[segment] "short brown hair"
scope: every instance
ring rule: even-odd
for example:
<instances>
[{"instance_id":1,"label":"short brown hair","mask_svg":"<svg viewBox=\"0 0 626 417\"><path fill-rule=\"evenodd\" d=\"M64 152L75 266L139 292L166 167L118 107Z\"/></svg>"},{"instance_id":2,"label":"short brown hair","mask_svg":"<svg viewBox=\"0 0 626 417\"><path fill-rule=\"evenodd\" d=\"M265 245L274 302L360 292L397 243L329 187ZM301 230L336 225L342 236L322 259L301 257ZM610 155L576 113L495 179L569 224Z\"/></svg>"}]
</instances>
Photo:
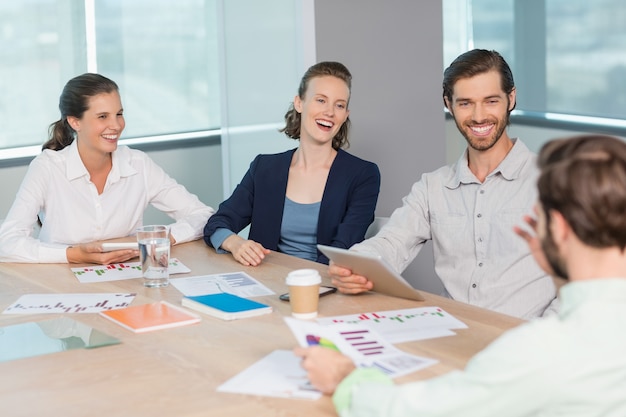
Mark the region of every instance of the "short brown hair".
<instances>
[{"instance_id":1,"label":"short brown hair","mask_svg":"<svg viewBox=\"0 0 626 417\"><path fill-rule=\"evenodd\" d=\"M579 239L587 245L599 248L618 247L623 251L626 246L626 143L616 137L601 135L584 135L570 138L558 139L545 143L540 152L538 162L541 172L538 182L539 199L548 220L551 209L561 213Z\"/></svg>"}]
</instances>

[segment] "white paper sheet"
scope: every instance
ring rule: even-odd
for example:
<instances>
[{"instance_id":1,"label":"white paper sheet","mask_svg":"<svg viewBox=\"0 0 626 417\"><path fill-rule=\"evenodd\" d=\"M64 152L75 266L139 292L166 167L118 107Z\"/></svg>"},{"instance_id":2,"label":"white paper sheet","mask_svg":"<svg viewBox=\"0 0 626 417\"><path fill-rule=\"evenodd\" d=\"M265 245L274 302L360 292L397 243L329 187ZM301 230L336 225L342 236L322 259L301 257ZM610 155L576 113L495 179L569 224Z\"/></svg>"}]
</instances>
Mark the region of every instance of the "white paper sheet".
<instances>
[{"instance_id":1,"label":"white paper sheet","mask_svg":"<svg viewBox=\"0 0 626 417\"><path fill-rule=\"evenodd\" d=\"M233 377L217 388L217 392L226 392L276 397L289 398L296 398L314 400L323 396L320 392L309 388L306 372L300 366L301 359L295 356L291 350L276 350Z\"/></svg>"},{"instance_id":2,"label":"white paper sheet","mask_svg":"<svg viewBox=\"0 0 626 417\"><path fill-rule=\"evenodd\" d=\"M349 324L343 323L331 325L324 325L311 321L299 320L289 317L285 317L286 322L292 331L299 345L304 347L316 344L324 346L334 345L336 349L351 359L358 367L373 367L377 368L392 378L411 373L435 364L436 360L417 356L406 353L396 348L375 331L359 324Z\"/></svg>"},{"instance_id":3,"label":"white paper sheet","mask_svg":"<svg viewBox=\"0 0 626 417\"><path fill-rule=\"evenodd\" d=\"M453 329L459 329L468 328L465 324L438 307L423 307L419 308L383 311L330 317L318 318L317 322L323 325L343 323L348 324L358 324L375 331L385 338L388 342L397 343L454 335Z\"/></svg>"},{"instance_id":4,"label":"white paper sheet","mask_svg":"<svg viewBox=\"0 0 626 417\"><path fill-rule=\"evenodd\" d=\"M74 274L81 283L88 283L110 281L140 278L142 277L141 262L124 262L126 263L70 268ZM176 258L171 258L169 264L169 271L170 275L190 272L192 271Z\"/></svg>"},{"instance_id":5,"label":"white paper sheet","mask_svg":"<svg viewBox=\"0 0 626 417\"><path fill-rule=\"evenodd\" d=\"M274 292L254 278L244 272L229 273L170 279L170 283L182 293L186 296L194 296L227 292L241 297L248 298L275 294Z\"/></svg>"},{"instance_id":6,"label":"white paper sheet","mask_svg":"<svg viewBox=\"0 0 626 417\"><path fill-rule=\"evenodd\" d=\"M121 294L107 293L88 293L84 294L30 294L22 295L18 300L3 311L3 314L21 314L62 313L97 313L101 311L128 307L132 302L137 294L133 293Z\"/></svg>"}]
</instances>

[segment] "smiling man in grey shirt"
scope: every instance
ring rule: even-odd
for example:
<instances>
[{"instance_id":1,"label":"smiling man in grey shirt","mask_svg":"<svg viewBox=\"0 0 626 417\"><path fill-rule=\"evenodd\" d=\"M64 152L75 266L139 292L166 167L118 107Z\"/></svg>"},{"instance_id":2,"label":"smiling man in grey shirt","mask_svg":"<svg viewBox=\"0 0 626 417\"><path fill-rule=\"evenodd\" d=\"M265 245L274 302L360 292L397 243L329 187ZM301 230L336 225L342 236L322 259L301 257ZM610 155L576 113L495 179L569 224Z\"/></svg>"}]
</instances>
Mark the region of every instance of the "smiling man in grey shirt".
<instances>
[{"instance_id":1,"label":"smiling man in grey shirt","mask_svg":"<svg viewBox=\"0 0 626 417\"><path fill-rule=\"evenodd\" d=\"M457 300L522 318L533 318L556 309L556 290L553 280L536 264L525 242L512 230L532 208L536 200L536 182L538 174L535 154L531 153L521 140L509 138L506 131L510 113L516 105L516 92L511 71L504 59L496 51L472 50L459 56L444 72L443 91L444 102L469 146L457 163L423 175L377 235L351 248L353 250L379 254L401 273L417 255L427 240L433 241L436 272L451 297ZM366 277L354 274L348 269L331 264L329 270L334 283L342 293L355 294L372 289L372 284Z\"/></svg>"}]
</instances>

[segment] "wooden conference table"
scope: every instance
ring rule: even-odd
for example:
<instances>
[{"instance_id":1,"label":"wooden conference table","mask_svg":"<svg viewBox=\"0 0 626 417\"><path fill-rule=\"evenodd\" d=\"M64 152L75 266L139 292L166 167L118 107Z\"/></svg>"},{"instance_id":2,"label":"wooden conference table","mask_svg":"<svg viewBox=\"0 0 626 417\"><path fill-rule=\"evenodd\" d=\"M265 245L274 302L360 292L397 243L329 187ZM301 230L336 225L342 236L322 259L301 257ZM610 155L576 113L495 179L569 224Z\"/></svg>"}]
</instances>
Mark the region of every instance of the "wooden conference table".
<instances>
[{"instance_id":1,"label":"wooden conference table","mask_svg":"<svg viewBox=\"0 0 626 417\"><path fill-rule=\"evenodd\" d=\"M292 349L297 342L282 318L291 314L289 304L278 299L278 294L288 291L283 281L289 271L301 268L317 268L322 274L324 283L329 283L326 266L277 253L271 253L260 267L244 267L233 260L230 255L218 255L201 241L174 246L171 253L193 272L175 277L244 271L275 291L277 295L260 297L259 301L269 304L275 309L272 314L226 322L203 314L199 324L139 334L135 334L95 314L72 314L67 316L121 340L121 344L94 349L79 349L0 363L0 406L2 416L256 416L336 416L329 396L316 401L277 398L215 392L218 386L276 349ZM397 344L399 348L413 354L438 359L438 364L397 379L399 383L428 378L464 367L469 358L507 329L517 326L521 320L425 293L426 302L417 302L371 293L355 296L337 294L320 298L319 316L327 316L430 306L439 306L468 325L468 329L457 330L455 336ZM164 300L180 305L182 294L171 285L163 289L145 289L139 279L83 284L76 279L67 264L0 264L0 312L12 304L23 294L64 293L138 293L132 305ZM62 315L6 315L0 315L0 327L58 317Z\"/></svg>"}]
</instances>

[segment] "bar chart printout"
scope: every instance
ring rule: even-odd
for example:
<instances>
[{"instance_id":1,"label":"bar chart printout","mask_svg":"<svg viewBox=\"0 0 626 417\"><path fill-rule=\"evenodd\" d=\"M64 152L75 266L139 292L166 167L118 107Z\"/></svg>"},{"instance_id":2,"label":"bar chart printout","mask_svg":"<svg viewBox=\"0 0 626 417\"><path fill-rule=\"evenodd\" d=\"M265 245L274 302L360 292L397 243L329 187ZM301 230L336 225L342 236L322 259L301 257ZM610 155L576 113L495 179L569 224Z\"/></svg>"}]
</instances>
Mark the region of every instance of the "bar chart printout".
<instances>
[{"instance_id":1,"label":"bar chart printout","mask_svg":"<svg viewBox=\"0 0 626 417\"><path fill-rule=\"evenodd\" d=\"M393 310L320 318L316 319L321 325L341 324L357 324L376 331L388 341L394 343L398 343L454 335L453 329L459 329L468 328L465 324L438 307L424 307L412 309Z\"/></svg>"},{"instance_id":2,"label":"bar chart printout","mask_svg":"<svg viewBox=\"0 0 626 417\"><path fill-rule=\"evenodd\" d=\"M357 366L366 367L375 367L392 377L396 377L410 373L437 363L436 360L417 356L406 353L398 349L373 330L364 327L358 324L346 324L324 325L311 321L297 320L290 317L285 317L285 321L290 328L300 346L310 346L310 340L326 340L332 342L339 351L352 359Z\"/></svg>"},{"instance_id":3,"label":"bar chart printout","mask_svg":"<svg viewBox=\"0 0 626 417\"><path fill-rule=\"evenodd\" d=\"M194 296L227 292L244 298L248 298L275 294L272 290L248 274L240 271L240 272L227 273L187 277L171 279L170 282L173 286L186 296Z\"/></svg>"},{"instance_id":4,"label":"bar chart printout","mask_svg":"<svg viewBox=\"0 0 626 417\"><path fill-rule=\"evenodd\" d=\"M135 293L119 294L111 293L83 293L81 294L28 294L20 296L18 300L4 310L2 314L36 314L47 313L51 314L56 313L97 313L101 311L109 310L127 307L132 303L136 295Z\"/></svg>"},{"instance_id":5,"label":"bar chart printout","mask_svg":"<svg viewBox=\"0 0 626 417\"><path fill-rule=\"evenodd\" d=\"M102 265L71 268L72 272L81 283L87 283L133 279L142 277L142 271L140 262L128 262L115 264ZM168 267L170 275L186 273L192 271L176 258L171 258Z\"/></svg>"}]
</instances>

